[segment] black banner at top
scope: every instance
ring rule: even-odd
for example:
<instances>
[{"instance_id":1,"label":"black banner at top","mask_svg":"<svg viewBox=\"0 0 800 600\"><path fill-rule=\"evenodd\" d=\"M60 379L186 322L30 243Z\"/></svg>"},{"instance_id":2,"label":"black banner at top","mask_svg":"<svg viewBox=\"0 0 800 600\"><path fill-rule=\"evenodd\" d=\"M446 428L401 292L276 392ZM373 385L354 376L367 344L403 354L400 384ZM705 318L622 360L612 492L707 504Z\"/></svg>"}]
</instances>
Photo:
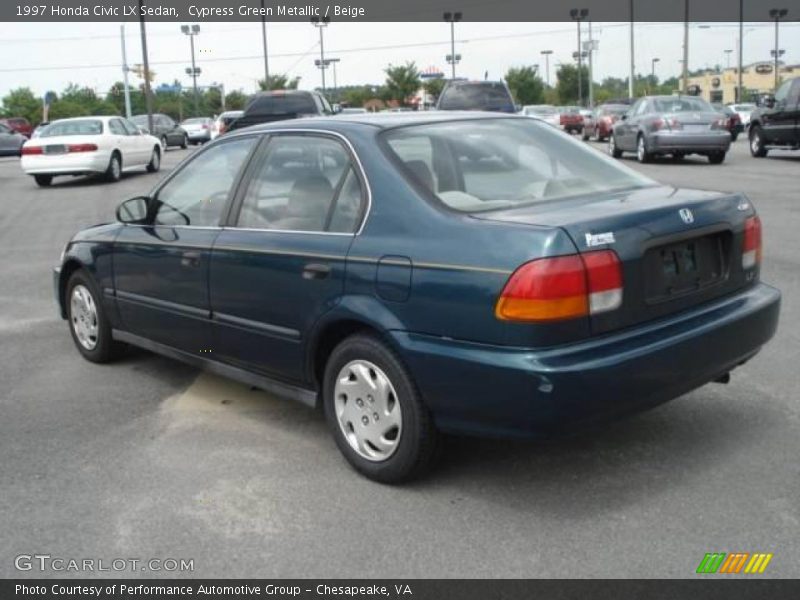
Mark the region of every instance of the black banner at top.
<instances>
[{"instance_id":1,"label":"black banner at top","mask_svg":"<svg viewBox=\"0 0 800 600\"><path fill-rule=\"evenodd\" d=\"M777 17L783 20L800 20L800 0L777 0L773 3L757 0L575 0L569 3L550 0L342 0L338 2L311 0L292 2L265 0L3 0L0 4L0 21L35 22L122 21L138 20L142 16L149 21L251 21L265 19L269 21L307 21L314 18L336 21L388 22L441 21L447 12L453 19L476 22L538 22L571 21L576 18L598 22L621 21L654 22L690 22L770 21ZM785 14L770 14L773 9L786 10Z\"/></svg>"}]
</instances>

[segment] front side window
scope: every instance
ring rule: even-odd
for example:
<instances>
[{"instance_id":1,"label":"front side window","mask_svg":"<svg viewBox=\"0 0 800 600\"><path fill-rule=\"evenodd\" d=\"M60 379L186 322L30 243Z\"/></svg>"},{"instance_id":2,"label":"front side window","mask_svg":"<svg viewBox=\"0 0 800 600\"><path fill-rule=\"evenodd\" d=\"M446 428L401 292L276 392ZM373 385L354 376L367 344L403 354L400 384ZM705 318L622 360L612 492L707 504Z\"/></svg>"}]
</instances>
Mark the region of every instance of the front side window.
<instances>
[{"instance_id":1,"label":"front side window","mask_svg":"<svg viewBox=\"0 0 800 600\"><path fill-rule=\"evenodd\" d=\"M577 195L625 190L655 185L653 181L564 135L544 123L535 120L508 118L456 121L396 128L384 134L390 153L402 162L404 174L413 182L425 189L450 208L464 212L476 212L534 204Z\"/></svg>"},{"instance_id":2,"label":"front side window","mask_svg":"<svg viewBox=\"0 0 800 600\"><path fill-rule=\"evenodd\" d=\"M237 225L244 228L307 232L332 232L349 233L355 230L360 217L362 192L348 152L339 141L320 136L280 135L270 141L265 160L254 172L244 197Z\"/></svg>"},{"instance_id":3,"label":"front side window","mask_svg":"<svg viewBox=\"0 0 800 600\"><path fill-rule=\"evenodd\" d=\"M158 225L183 225L205 227L218 225L232 186L238 174L257 140L254 136L236 139L211 147L194 158L160 189L155 199L155 212L154 223Z\"/></svg>"}]
</instances>

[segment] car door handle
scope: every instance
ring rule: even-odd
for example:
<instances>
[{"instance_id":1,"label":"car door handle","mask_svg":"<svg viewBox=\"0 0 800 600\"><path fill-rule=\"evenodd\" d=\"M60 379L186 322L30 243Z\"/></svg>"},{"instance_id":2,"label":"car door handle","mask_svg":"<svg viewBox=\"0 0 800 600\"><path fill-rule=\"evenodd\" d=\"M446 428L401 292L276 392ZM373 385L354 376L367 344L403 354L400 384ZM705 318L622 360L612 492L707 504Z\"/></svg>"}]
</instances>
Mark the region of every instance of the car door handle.
<instances>
[{"instance_id":1,"label":"car door handle","mask_svg":"<svg viewBox=\"0 0 800 600\"><path fill-rule=\"evenodd\" d=\"M310 263L305 265L302 273L302 277L307 280L316 279L325 279L330 273L331 269L328 265L317 263Z\"/></svg>"},{"instance_id":2,"label":"car door handle","mask_svg":"<svg viewBox=\"0 0 800 600\"><path fill-rule=\"evenodd\" d=\"M182 253L181 260L181 265L185 267L195 267L199 266L201 257L201 253L198 251L188 251Z\"/></svg>"}]
</instances>

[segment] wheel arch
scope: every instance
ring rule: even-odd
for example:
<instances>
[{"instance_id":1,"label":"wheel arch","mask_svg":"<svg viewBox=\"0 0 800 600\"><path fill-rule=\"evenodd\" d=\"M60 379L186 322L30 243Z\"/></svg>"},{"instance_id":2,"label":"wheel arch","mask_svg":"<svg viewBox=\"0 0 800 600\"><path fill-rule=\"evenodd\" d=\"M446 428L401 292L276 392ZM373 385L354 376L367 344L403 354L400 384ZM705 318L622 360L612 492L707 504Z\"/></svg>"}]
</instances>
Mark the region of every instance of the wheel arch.
<instances>
[{"instance_id":1,"label":"wheel arch","mask_svg":"<svg viewBox=\"0 0 800 600\"><path fill-rule=\"evenodd\" d=\"M59 311L62 319L67 319L66 308L66 290L67 284L71 276L76 272L82 269L88 271L85 264L81 261L74 257L69 257L62 265L59 275L57 292L58 294Z\"/></svg>"}]
</instances>

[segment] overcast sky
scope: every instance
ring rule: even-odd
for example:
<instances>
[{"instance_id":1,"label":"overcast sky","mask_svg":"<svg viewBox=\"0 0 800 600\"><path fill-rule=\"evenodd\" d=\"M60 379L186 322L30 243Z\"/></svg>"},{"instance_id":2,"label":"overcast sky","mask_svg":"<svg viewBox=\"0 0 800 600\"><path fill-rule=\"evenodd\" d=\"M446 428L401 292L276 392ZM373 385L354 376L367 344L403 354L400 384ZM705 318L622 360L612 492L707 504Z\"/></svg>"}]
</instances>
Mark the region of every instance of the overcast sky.
<instances>
[{"instance_id":1,"label":"overcast sky","mask_svg":"<svg viewBox=\"0 0 800 600\"><path fill-rule=\"evenodd\" d=\"M38 95L49 89L59 91L71 82L86 85L104 93L114 81L121 80L120 23L0 23L0 98L13 88L29 85ZM449 51L449 26L445 23L371 23L333 22L324 30L326 57L341 58L336 71L339 85L383 82L385 65L412 60L422 69L432 66L450 73L444 57ZM456 24L456 52L463 56L456 75L482 79L487 70L490 79L500 79L508 67L539 63L544 76L545 63L540 50L551 49L550 71L553 84L557 63L571 61L577 38L576 26L571 23L463 23ZM202 23L200 35L196 38L197 63L203 70L199 82L223 82L228 90L239 88L251 93L263 71L260 22L246 23ZM302 77L300 86L308 88L320 86L320 74L313 61L320 56L318 30L306 23L268 23L270 70ZM659 57L655 72L663 78L679 74L682 54L683 24L643 23L635 25L636 71L649 74L653 57ZM156 84L177 80L191 84L183 70L190 64L189 40L175 23L149 23L148 46L151 67L156 73ZM738 23L716 23L703 27L693 23L690 34L690 69L727 64L726 49L735 50L730 56L731 66L735 66ZM593 37L599 41L594 72L596 82L608 76L626 77L629 67L629 27L627 23L593 23ZM745 25L744 63L770 59L770 51L774 46L774 26L770 23L758 23ZM800 63L800 22L781 24L781 47L786 50L785 61ZM128 23L125 27L129 65L142 62L138 23ZM328 86L332 85L332 72L328 70ZM583 25L584 36L588 35L588 25Z\"/></svg>"}]
</instances>

